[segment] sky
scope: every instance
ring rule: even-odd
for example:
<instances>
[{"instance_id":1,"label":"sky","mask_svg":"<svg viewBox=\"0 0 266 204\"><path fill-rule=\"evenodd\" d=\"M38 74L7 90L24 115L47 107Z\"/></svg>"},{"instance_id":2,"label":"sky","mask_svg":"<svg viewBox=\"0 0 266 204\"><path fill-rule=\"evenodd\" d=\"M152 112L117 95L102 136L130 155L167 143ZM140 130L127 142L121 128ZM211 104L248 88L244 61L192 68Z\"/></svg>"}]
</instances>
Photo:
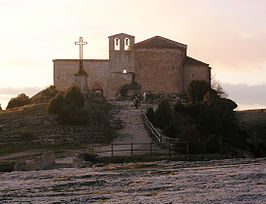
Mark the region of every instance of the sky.
<instances>
[{"instance_id":1,"label":"sky","mask_svg":"<svg viewBox=\"0 0 266 204\"><path fill-rule=\"evenodd\" d=\"M212 68L212 76L220 83L231 99L239 105L238 109L266 108L266 0L260 0L44 0L0 0L0 103L4 109L9 100L21 93L25 93L30 96L53 84L53 59L74 59L79 57L78 48L74 43L81 35L88 44L84 49L84 59L108 59L108 36L119 33L125 33L136 36L134 41L138 42L157 35L188 45L187 54L192 57L209 64Z\"/></svg>"}]
</instances>

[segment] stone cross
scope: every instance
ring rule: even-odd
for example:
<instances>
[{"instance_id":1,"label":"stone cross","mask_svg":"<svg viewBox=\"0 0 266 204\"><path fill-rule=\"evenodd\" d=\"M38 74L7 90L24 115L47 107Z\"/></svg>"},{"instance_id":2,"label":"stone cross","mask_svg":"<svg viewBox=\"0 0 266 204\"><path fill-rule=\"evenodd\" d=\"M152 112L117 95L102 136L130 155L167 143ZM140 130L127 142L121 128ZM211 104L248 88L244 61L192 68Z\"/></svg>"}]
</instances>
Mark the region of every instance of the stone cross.
<instances>
[{"instance_id":1,"label":"stone cross","mask_svg":"<svg viewBox=\"0 0 266 204\"><path fill-rule=\"evenodd\" d=\"M83 45L87 45L87 42L83 42L83 37L80 37L79 40L79 42L75 42L75 45L79 45L79 57L82 61L83 57Z\"/></svg>"}]
</instances>

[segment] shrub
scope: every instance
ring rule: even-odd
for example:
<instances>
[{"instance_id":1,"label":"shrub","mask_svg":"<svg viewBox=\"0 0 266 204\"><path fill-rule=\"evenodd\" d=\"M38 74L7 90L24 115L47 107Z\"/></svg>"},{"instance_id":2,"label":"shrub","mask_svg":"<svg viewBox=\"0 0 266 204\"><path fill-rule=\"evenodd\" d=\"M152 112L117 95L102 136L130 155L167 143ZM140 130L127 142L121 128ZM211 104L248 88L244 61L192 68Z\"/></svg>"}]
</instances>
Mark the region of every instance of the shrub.
<instances>
[{"instance_id":1,"label":"shrub","mask_svg":"<svg viewBox=\"0 0 266 204\"><path fill-rule=\"evenodd\" d=\"M58 92L55 86L51 86L41 91L32 97L31 97L30 101L31 99L31 102L35 103L45 100L49 100L57 95Z\"/></svg>"},{"instance_id":2,"label":"shrub","mask_svg":"<svg viewBox=\"0 0 266 204\"><path fill-rule=\"evenodd\" d=\"M152 124L154 121L154 113L153 108L150 107L150 109L149 107L146 113L147 117L150 121Z\"/></svg>"},{"instance_id":3,"label":"shrub","mask_svg":"<svg viewBox=\"0 0 266 204\"><path fill-rule=\"evenodd\" d=\"M65 104L64 97L59 93L48 102L47 109L48 113L57 114L61 113L63 108L64 108Z\"/></svg>"},{"instance_id":4,"label":"shrub","mask_svg":"<svg viewBox=\"0 0 266 204\"><path fill-rule=\"evenodd\" d=\"M189 152L192 153L202 153L202 145L200 139L199 134L196 128L188 124L183 128L183 129L180 135L179 134L179 139L180 139L184 141L188 141L189 143Z\"/></svg>"},{"instance_id":5,"label":"shrub","mask_svg":"<svg viewBox=\"0 0 266 204\"><path fill-rule=\"evenodd\" d=\"M216 91L213 89L211 87L206 81L200 80L193 80L189 85L187 92L187 96L190 104L199 104L203 102L205 94L209 92L209 98L212 100L218 97L217 95L217 91Z\"/></svg>"},{"instance_id":6,"label":"shrub","mask_svg":"<svg viewBox=\"0 0 266 204\"><path fill-rule=\"evenodd\" d=\"M20 94L16 97L15 98L11 98L7 106L7 109L10 109L15 107L19 107L29 104L30 100L28 96L26 94L22 93L23 94Z\"/></svg>"},{"instance_id":7,"label":"shrub","mask_svg":"<svg viewBox=\"0 0 266 204\"><path fill-rule=\"evenodd\" d=\"M65 97L65 101L67 105L70 105L76 107L83 107L84 105L85 100L83 95L79 87L75 86L73 86L69 88L66 92Z\"/></svg>"},{"instance_id":8,"label":"shrub","mask_svg":"<svg viewBox=\"0 0 266 204\"><path fill-rule=\"evenodd\" d=\"M186 111L186 110L183 104L179 103L176 103L174 106L174 108L175 112L180 113L185 113Z\"/></svg>"},{"instance_id":9,"label":"shrub","mask_svg":"<svg viewBox=\"0 0 266 204\"><path fill-rule=\"evenodd\" d=\"M213 135L209 135L205 144L205 149L206 153L219 153L220 151L220 144L218 136L215 134L211 134Z\"/></svg>"},{"instance_id":10,"label":"shrub","mask_svg":"<svg viewBox=\"0 0 266 204\"><path fill-rule=\"evenodd\" d=\"M163 129L163 133L167 135L167 136L172 138L176 138L177 133L177 129L175 125L173 123L169 123L171 124L167 126Z\"/></svg>"},{"instance_id":11,"label":"shrub","mask_svg":"<svg viewBox=\"0 0 266 204\"><path fill-rule=\"evenodd\" d=\"M80 125L84 125L88 123L88 111L84 108L84 104L85 100L79 88L75 86L73 86L68 89L65 95L66 96L63 96L59 93L48 102L47 109L48 113L51 113L56 115L58 121L64 124L71 125L71 124Z\"/></svg>"},{"instance_id":12,"label":"shrub","mask_svg":"<svg viewBox=\"0 0 266 204\"><path fill-rule=\"evenodd\" d=\"M120 91L119 89L120 94L122 97L126 97L129 89L129 85L128 84L124 84L126 85L121 86Z\"/></svg>"},{"instance_id":13,"label":"shrub","mask_svg":"<svg viewBox=\"0 0 266 204\"><path fill-rule=\"evenodd\" d=\"M166 126L169 125L172 118L171 115L171 110L170 105L167 99L163 99L158 106L158 107L155 113L155 125L162 129Z\"/></svg>"}]
</instances>

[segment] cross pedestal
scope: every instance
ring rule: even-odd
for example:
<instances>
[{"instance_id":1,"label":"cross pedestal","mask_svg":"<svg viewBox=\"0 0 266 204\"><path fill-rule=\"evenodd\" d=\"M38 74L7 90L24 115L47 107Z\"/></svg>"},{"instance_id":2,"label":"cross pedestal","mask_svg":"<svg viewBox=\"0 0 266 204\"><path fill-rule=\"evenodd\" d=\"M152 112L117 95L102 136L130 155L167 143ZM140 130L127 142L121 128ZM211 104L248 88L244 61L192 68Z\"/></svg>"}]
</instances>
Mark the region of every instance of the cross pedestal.
<instances>
[{"instance_id":1,"label":"cross pedestal","mask_svg":"<svg viewBox=\"0 0 266 204\"><path fill-rule=\"evenodd\" d=\"M83 93L84 93L85 95L88 90L87 78L88 76L87 72L84 70L83 63L83 45L87 45L87 42L83 42L83 37L80 37L79 40L79 42L75 42L75 45L79 45L79 70L75 75L75 84L78 85Z\"/></svg>"}]
</instances>

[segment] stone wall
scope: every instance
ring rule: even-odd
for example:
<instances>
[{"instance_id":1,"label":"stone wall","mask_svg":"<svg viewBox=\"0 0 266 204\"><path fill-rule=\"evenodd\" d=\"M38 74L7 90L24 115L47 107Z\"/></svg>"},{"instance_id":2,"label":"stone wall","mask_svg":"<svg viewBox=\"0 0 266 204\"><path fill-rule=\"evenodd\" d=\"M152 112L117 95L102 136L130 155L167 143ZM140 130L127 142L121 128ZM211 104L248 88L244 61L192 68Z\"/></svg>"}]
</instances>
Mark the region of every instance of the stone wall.
<instances>
[{"instance_id":1,"label":"stone wall","mask_svg":"<svg viewBox=\"0 0 266 204\"><path fill-rule=\"evenodd\" d=\"M58 90L63 91L70 87L74 84L75 80L75 78L74 74L78 72L79 66L79 60L73 59L61 59L59 60L53 60L54 64L54 84ZM106 97L107 95L107 78L109 74L109 60L86 60L86 58L83 62L84 69L88 74L88 87L91 88L95 85L95 83L99 84L103 89L103 93Z\"/></svg>"},{"instance_id":2,"label":"stone wall","mask_svg":"<svg viewBox=\"0 0 266 204\"><path fill-rule=\"evenodd\" d=\"M184 68L184 88L186 91L191 81L196 80L204 80L210 83L210 69L208 65L200 64L192 64L188 65L185 65Z\"/></svg>"},{"instance_id":3,"label":"stone wall","mask_svg":"<svg viewBox=\"0 0 266 204\"><path fill-rule=\"evenodd\" d=\"M143 92L150 91L153 93L168 93L166 94L178 93L182 91L183 81L182 66L183 68L183 59L185 55L185 50L173 49L145 49L141 48L136 50L136 82L141 84Z\"/></svg>"},{"instance_id":4,"label":"stone wall","mask_svg":"<svg viewBox=\"0 0 266 204\"><path fill-rule=\"evenodd\" d=\"M118 99L120 95L120 88L125 84L130 84L132 80L132 74L128 73L125 74L121 73L110 73L110 75L108 81L108 98L113 99Z\"/></svg>"}]
</instances>

